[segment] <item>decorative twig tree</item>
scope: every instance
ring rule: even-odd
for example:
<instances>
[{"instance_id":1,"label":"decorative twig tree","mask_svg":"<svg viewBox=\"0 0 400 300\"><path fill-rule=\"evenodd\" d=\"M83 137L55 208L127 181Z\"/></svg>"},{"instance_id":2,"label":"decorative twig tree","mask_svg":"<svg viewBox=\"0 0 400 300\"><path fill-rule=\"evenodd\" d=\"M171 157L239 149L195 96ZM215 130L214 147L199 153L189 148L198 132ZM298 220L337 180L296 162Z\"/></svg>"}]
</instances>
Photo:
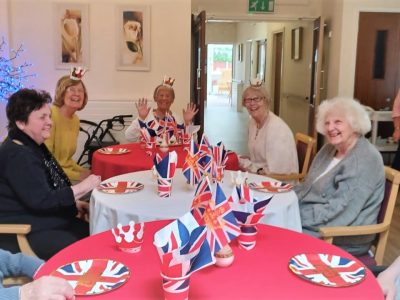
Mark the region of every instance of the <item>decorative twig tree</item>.
<instances>
[{"instance_id":1,"label":"decorative twig tree","mask_svg":"<svg viewBox=\"0 0 400 300\"><path fill-rule=\"evenodd\" d=\"M34 77L35 75L26 73L26 69L32 65L32 64L25 62L19 65L15 65L17 56L18 58L24 50L21 44L17 50L11 50L9 57L4 54L6 43L3 37L0 46L0 100L6 100L11 94L24 87L24 83L28 77Z\"/></svg>"}]
</instances>

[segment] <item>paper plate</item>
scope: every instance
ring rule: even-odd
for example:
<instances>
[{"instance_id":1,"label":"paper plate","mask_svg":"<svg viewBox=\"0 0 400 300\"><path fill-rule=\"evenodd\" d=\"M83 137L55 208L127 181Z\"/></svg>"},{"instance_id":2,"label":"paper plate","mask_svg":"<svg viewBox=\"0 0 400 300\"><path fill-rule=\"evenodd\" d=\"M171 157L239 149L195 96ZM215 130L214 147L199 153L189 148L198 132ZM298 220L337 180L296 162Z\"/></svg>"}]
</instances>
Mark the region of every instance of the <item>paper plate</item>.
<instances>
[{"instance_id":1,"label":"paper plate","mask_svg":"<svg viewBox=\"0 0 400 300\"><path fill-rule=\"evenodd\" d=\"M251 182L247 185L252 189L271 193L279 193L286 192L290 191L293 187L293 185L291 184L280 182L267 181L263 181L258 184L253 182Z\"/></svg>"},{"instance_id":2,"label":"paper plate","mask_svg":"<svg viewBox=\"0 0 400 300\"><path fill-rule=\"evenodd\" d=\"M129 153L130 151L129 149L123 148L119 148L105 147L107 148L102 148L98 150L99 153L104 154L111 154L116 155Z\"/></svg>"},{"instance_id":3,"label":"paper plate","mask_svg":"<svg viewBox=\"0 0 400 300\"><path fill-rule=\"evenodd\" d=\"M60 267L51 273L52 276L60 277L66 279L73 288L75 295L96 295L111 291L119 287L125 283L130 276L129 270L126 266L119 262L107 259L89 259L87 260L82 260L73 262Z\"/></svg>"},{"instance_id":4,"label":"paper plate","mask_svg":"<svg viewBox=\"0 0 400 300\"><path fill-rule=\"evenodd\" d=\"M98 190L105 193L116 194L120 194L136 192L143 189L144 185L140 183L133 181L116 181L118 182L113 182L101 183L99 187L98 186Z\"/></svg>"},{"instance_id":5,"label":"paper plate","mask_svg":"<svg viewBox=\"0 0 400 300\"><path fill-rule=\"evenodd\" d=\"M300 254L291 258L289 262L289 269L295 274L301 278L315 284L330 287L344 287L354 285L359 283L366 277L366 271L364 266L355 261L335 255L325 254Z\"/></svg>"}]
</instances>

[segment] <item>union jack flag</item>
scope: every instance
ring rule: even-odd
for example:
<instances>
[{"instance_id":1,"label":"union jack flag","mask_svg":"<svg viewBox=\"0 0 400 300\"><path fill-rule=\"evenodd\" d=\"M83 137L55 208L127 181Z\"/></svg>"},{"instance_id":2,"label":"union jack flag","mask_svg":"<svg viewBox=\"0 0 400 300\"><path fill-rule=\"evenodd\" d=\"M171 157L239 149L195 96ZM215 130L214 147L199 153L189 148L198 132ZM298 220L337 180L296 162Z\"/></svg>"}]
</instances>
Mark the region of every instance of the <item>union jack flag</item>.
<instances>
[{"instance_id":1,"label":"union jack flag","mask_svg":"<svg viewBox=\"0 0 400 300\"><path fill-rule=\"evenodd\" d=\"M154 237L156 246L162 263L162 273L169 277L180 277L188 275L194 272L214 263L214 259L206 239L207 231L206 226L199 226L199 225L190 213L187 214L171 223L156 233Z\"/></svg>"},{"instance_id":2,"label":"union jack flag","mask_svg":"<svg viewBox=\"0 0 400 300\"><path fill-rule=\"evenodd\" d=\"M231 202L239 203L243 204L247 202L252 203L257 201L253 198L253 194L248 185L246 184L241 184L239 185L235 185L231 196L228 200Z\"/></svg>"},{"instance_id":3,"label":"union jack flag","mask_svg":"<svg viewBox=\"0 0 400 300\"><path fill-rule=\"evenodd\" d=\"M240 228L230 207L230 205L225 196L219 184L217 183L215 195L215 199L209 196L208 190L211 188L201 187L205 191L204 196L201 194L193 200L197 202L192 204L192 214L200 225L206 225L208 230L207 238L210 248L213 253L217 252L229 243L233 239L240 235ZM207 178L202 182L206 181L209 187L209 179Z\"/></svg>"},{"instance_id":4,"label":"union jack flag","mask_svg":"<svg viewBox=\"0 0 400 300\"><path fill-rule=\"evenodd\" d=\"M73 288L75 295L89 295L102 293L116 288L123 284L129 277L129 271L127 267L116 261L105 259L93 259L89 260L83 260L74 262L63 266L54 271L51 275L66 279Z\"/></svg>"},{"instance_id":5,"label":"union jack flag","mask_svg":"<svg viewBox=\"0 0 400 300\"><path fill-rule=\"evenodd\" d=\"M198 165L198 161L200 157L200 154L194 141L192 137L190 144L192 144L191 145L184 162L182 170L183 174L186 178L188 183L194 186L195 185L199 182L201 178L201 174L200 169Z\"/></svg>"},{"instance_id":6,"label":"union jack flag","mask_svg":"<svg viewBox=\"0 0 400 300\"><path fill-rule=\"evenodd\" d=\"M157 152L157 154L154 158L154 166L160 177L165 178L172 178L174 175L176 169L177 161L177 153L174 151L170 152L163 158Z\"/></svg>"},{"instance_id":7,"label":"union jack flag","mask_svg":"<svg viewBox=\"0 0 400 300\"><path fill-rule=\"evenodd\" d=\"M212 172L213 156L212 151L212 147L208 140L208 138L203 134L199 147L200 159L199 157L198 163L202 174L211 174Z\"/></svg>"},{"instance_id":8,"label":"union jack flag","mask_svg":"<svg viewBox=\"0 0 400 300\"><path fill-rule=\"evenodd\" d=\"M212 194L209 179L208 177L204 177L202 181L198 184L193 201L192 200L191 212L198 223L202 220L205 210L212 198Z\"/></svg>"},{"instance_id":9,"label":"union jack flag","mask_svg":"<svg viewBox=\"0 0 400 300\"><path fill-rule=\"evenodd\" d=\"M303 278L325 286L338 287L353 285L361 281L366 276L365 268L360 264L354 261L336 255L324 254L301 254L293 257L289 263L289 269L297 275Z\"/></svg>"},{"instance_id":10,"label":"union jack flag","mask_svg":"<svg viewBox=\"0 0 400 300\"><path fill-rule=\"evenodd\" d=\"M257 202L244 204L239 204L234 205L233 212L235 216L235 217L239 224L253 225L258 223L260 219L264 216L264 211L266 207L269 203L273 197Z\"/></svg>"}]
</instances>

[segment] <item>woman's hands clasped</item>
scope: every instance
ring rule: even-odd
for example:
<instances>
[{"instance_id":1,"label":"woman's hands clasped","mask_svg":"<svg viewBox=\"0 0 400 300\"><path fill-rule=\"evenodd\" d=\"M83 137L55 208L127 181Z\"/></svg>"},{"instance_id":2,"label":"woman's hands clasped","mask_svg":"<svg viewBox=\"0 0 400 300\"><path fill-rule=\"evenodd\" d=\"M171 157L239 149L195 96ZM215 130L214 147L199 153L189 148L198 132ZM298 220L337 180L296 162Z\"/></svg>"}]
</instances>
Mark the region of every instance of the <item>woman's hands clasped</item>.
<instances>
[{"instance_id":1,"label":"woman's hands clasped","mask_svg":"<svg viewBox=\"0 0 400 300\"><path fill-rule=\"evenodd\" d=\"M138 114L140 120L145 120L147 117L149 113L151 108L147 105L148 100L145 98L140 98L136 104L135 102L135 104Z\"/></svg>"},{"instance_id":2,"label":"woman's hands clasped","mask_svg":"<svg viewBox=\"0 0 400 300\"><path fill-rule=\"evenodd\" d=\"M183 111L183 117L185 125L189 125L192 121L194 117L198 111L197 107L196 109L196 104L192 103L188 103L187 106L186 111L184 108Z\"/></svg>"}]
</instances>

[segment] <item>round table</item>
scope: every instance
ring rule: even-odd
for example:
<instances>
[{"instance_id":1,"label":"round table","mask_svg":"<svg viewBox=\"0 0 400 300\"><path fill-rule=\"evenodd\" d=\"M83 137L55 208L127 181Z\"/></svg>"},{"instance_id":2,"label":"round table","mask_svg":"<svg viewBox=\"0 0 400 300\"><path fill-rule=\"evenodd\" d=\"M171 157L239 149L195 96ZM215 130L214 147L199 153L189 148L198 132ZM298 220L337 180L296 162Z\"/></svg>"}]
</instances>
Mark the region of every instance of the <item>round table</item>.
<instances>
[{"instance_id":1,"label":"round table","mask_svg":"<svg viewBox=\"0 0 400 300\"><path fill-rule=\"evenodd\" d=\"M151 169L153 166L153 156L148 155L143 147L140 143L127 144L117 145L109 147L114 149L125 148L131 151L125 154L103 154L96 150L93 155L91 169L93 174L100 175L103 180L107 179L111 177L131 172L147 170ZM187 153L181 145L169 147L169 151L176 151L178 156L178 161L177 166L182 168ZM239 170L238 156L233 152L228 153L228 160L226 166L226 170ZM159 149L157 146L157 152L160 153Z\"/></svg>"},{"instance_id":2,"label":"round table","mask_svg":"<svg viewBox=\"0 0 400 300\"><path fill-rule=\"evenodd\" d=\"M289 270L288 263L291 257L304 253L321 253L332 254L355 260L357 260L342 249L310 236L292 231L272 226L259 224L258 228L257 243L253 250L247 251L238 247L235 239L231 244L235 257L233 264L226 268L220 268L213 265L192 274L190 281L189 300L236 299L260 299L301 300L320 299L329 300L333 299L344 300L362 299L375 300L383 300L384 296L373 274L368 269L364 280L353 286L338 288L320 286L299 278ZM48 261L40 268L36 278L49 274L60 266L79 260L94 258L105 258L119 261L130 269L130 277L126 283L113 291L99 295L90 296L90 300L116 299L120 300L145 299L163 299L163 293L160 274L160 263L157 251L153 244L154 233L170 222L166 221L157 221L145 223L144 240L140 253L131 254L119 251L116 247L112 233L108 231L88 237L71 245L58 253ZM89 299L82 296L75 299Z\"/></svg>"},{"instance_id":3,"label":"round table","mask_svg":"<svg viewBox=\"0 0 400 300\"><path fill-rule=\"evenodd\" d=\"M167 198L158 197L156 180L153 175L152 171L143 171L125 174L108 179L104 182L123 181L135 181L144 184L144 189L138 192L125 194L106 194L96 189L92 193L90 204L90 230L91 234L98 233L116 227L118 223L127 224L132 220L136 222L141 222L179 218L190 210L195 191L195 187L188 185L181 169L177 169L174 176L171 196ZM301 223L297 195L292 191L281 193L271 194L255 191L253 195L259 199L263 199L273 196L265 211L265 215L260 222L301 232ZM224 181L221 185L226 197L230 196L233 190L234 186L231 182L231 173L234 171L225 171ZM267 180L265 176L254 174L248 174L248 181L259 182Z\"/></svg>"}]
</instances>

